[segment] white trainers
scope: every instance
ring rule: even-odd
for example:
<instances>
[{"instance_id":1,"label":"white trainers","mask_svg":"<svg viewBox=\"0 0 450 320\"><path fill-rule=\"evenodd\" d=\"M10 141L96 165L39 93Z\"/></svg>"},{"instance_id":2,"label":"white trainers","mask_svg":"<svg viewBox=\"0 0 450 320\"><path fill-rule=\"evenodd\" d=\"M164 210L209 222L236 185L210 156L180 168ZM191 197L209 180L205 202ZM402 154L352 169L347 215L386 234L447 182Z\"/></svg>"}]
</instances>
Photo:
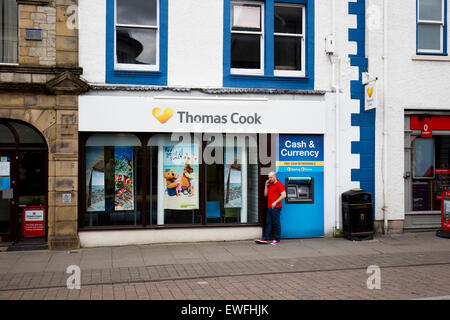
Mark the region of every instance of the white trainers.
<instances>
[{"instance_id":1,"label":"white trainers","mask_svg":"<svg viewBox=\"0 0 450 320\"><path fill-rule=\"evenodd\" d=\"M280 244L280 241L274 240L269 244L273 245L277 245Z\"/></svg>"},{"instance_id":2,"label":"white trainers","mask_svg":"<svg viewBox=\"0 0 450 320\"><path fill-rule=\"evenodd\" d=\"M268 241L263 239L259 239L254 241L257 243L260 244L268 244Z\"/></svg>"}]
</instances>

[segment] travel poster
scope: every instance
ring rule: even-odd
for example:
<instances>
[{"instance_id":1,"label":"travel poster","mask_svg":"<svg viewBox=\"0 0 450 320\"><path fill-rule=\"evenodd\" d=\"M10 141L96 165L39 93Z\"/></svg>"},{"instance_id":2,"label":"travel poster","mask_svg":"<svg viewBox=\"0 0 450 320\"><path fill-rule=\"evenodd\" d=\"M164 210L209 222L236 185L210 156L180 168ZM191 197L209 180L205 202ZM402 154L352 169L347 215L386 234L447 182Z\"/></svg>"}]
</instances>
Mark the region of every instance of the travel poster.
<instances>
[{"instance_id":1,"label":"travel poster","mask_svg":"<svg viewBox=\"0 0 450 320\"><path fill-rule=\"evenodd\" d=\"M190 145L188 146L164 146L163 153L163 169L164 185L162 186L165 190L164 195L164 208L176 210L191 210L199 208L199 193L198 176L199 172L198 157L198 151L199 149L197 145Z\"/></svg>"},{"instance_id":2,"label":"travel poster","mask_svg":"<svg viewBox=\"0 0 450 320\"><path fill-rule=\"evenodd\" d=\"M120 147L116 146L114 150L115 164L115 173L114 177L115 187L115 210L118 211L130 210L134 210L134 200L133 177L133 147Z\"/></svg>"},{"instance_id":3,"label":"travel poster","mask_svg":"<svg viewBox=\"0 0 450 320\"><path fill-rule=\"evenodd\" d=\"M234 152L227 149L227 152L225 152L225 162L224 191L224 208L238 208L242 207L242 182L241 165L238 160L237 148L233 148Z\"/></svg>"},{"instance_id":4,"label":"travel poster","mask_svg":"<svg viewBox=\"0 0 450 320\"><path fill-rule=\"evenodd\" d=\"M104 147L86 147L86 184L87 206L86 204L87 211L105 211L105 188L104 165Z\"/></svg>"}]
</instances>

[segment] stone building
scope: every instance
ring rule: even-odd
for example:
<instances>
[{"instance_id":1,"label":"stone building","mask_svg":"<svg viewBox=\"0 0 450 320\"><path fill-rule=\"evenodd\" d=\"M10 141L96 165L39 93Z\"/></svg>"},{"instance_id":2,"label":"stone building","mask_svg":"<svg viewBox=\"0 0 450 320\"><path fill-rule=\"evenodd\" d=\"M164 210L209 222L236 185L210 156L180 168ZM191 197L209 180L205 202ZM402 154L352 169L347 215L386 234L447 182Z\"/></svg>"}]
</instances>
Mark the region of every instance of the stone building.
<instances>
[{"instance_id":1,"label":"stone building","mask_svg":"<svg viewBox=\"0 0 450 320\"><path fill-rule=\"evenodd\" d=\"M88 86L80 77L82 70L78 64L77 0L1 0L0 27L2 31L0 59L0 154L1 160L0 191L0 242L12 245L32 245L47 246L51 249L79 248L79 240L77 235L78 163L78 95L88 90ZM34 214L36 221L29 217L23 219L24 214ZM41 215L43 209L45 214Z\"/></svg>"}]
</instances>

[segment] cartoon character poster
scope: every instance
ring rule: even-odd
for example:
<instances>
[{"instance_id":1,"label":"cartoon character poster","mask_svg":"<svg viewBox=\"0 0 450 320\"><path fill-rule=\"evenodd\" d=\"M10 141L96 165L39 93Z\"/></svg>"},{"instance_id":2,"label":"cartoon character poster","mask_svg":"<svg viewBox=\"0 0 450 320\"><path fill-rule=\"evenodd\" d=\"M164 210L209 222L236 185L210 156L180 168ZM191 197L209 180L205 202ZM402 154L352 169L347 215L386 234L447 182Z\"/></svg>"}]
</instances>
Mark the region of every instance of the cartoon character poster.
<instances>
[{"instance_id":1,"label":"cartoon character poster","mask_svg":"<svg viewBox=\"0 0 450 320\"><path fill-rule=\"evenodd\" d=\"M86 204L87 211L105 211L105 186L104 167L105 169L104 160L104 147L86 147L86 179L87 201L87 206Z\"/></svg>"},{"instance_id":2,"label":"cartoon character poster","mask_svg":"<svg viewBox=\"0 0 450 320\"><path fill-rule=\"evenodd\" d=\"M115 157L115 173L114 177L115 185L115 211L128 210L134 210L133 170L133 151L132 147L115 147L114 155Z\"/></svg>"},{"instance_id":3,"label":"cartoon character poster","mask_svg":"<svg viewBox=\"0 0 450 320\"><path fill-rule=\"evenodd\" d=\"M198 146L194 145L190 146L165 146L163 150L163 165L164 187L164 208L178 210L191 210L199 208L199 198L198 175L199 171L198 158Z\"/></svg>"},{"instance_id":4,"label":"cartoon character poster","mask_svg":"<svg viewBox=\"0 0 450 320\"><path fill-rule=\"evenodd\" d=\"M225 195L224 208L238 208L242 207L242 182L241 165L238 160L237 148L233 148L225 153L225 169L224 184Z\"/></svg>"}]
</instances>

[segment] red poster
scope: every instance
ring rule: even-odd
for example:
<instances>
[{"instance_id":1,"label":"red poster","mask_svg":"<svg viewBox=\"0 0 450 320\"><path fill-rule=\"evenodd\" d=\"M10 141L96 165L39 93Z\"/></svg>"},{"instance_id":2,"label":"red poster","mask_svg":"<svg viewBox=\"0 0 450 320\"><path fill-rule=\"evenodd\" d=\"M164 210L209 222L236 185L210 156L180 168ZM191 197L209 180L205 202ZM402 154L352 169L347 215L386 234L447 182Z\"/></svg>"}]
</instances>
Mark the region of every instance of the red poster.
<instances>
[{"instance_id":1,"label":"red poster","mask_svg":"<svg viewBox=\"0 0 450 320\"><path fill-rule=\"evenodd\" d=\"M23 208L22 215L23 237L41 237L45 236L45 207L27 207Z\"/></svg>"}]
</instances>

